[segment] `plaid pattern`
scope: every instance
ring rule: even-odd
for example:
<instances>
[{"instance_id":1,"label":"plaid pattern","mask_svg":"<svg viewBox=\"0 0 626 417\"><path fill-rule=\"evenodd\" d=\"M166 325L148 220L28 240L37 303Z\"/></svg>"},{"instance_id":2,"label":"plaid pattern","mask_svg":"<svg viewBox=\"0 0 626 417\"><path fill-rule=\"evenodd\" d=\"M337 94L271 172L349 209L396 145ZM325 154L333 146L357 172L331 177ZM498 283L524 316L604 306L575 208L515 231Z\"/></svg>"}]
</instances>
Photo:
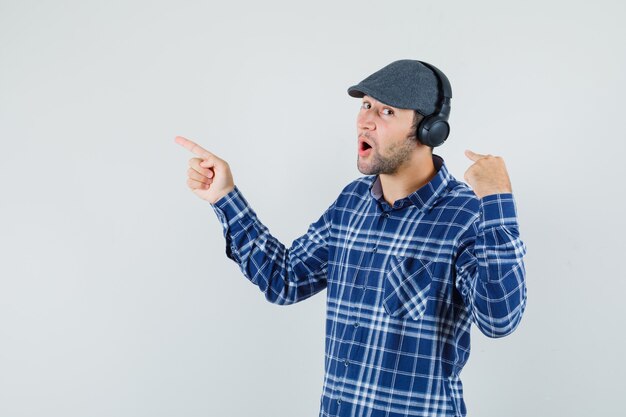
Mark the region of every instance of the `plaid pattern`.
<instances>
[{"instance_id":1,"label":"plaid pattern","mask_svg":"<svg viewBox=\"0 0 626 417\"><path fill-rule=\"evenodd\" d=\"M438 173L428 184L390 206L383 198L378 176L363 176L348 184L327 210L288 249L268 232L237 187L212 205L224 228L227 256L238 264L245 277L258 286L268 301L281 305L297 303L327 288L327 306L325 352L325 375L320 404L320 416L387 417L412 416L466 416L462 385L459 375L470 354L470 326L473 322L487 337L501 337L510 333L518 326L526 305L525 272L523 258L527 249L519 237L515 202L512 194L497 194L478 199L470 188L450 175L441 157L433 155Z\"/></svg>"}]
</instances>

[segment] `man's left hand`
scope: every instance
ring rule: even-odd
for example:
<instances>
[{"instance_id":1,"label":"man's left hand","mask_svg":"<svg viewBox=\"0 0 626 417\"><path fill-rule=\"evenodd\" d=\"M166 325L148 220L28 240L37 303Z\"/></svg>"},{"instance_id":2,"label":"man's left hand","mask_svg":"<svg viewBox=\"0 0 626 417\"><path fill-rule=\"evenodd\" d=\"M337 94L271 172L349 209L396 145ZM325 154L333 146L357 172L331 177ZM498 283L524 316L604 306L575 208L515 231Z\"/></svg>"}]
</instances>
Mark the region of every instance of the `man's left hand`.
<instances>
[{"instance_id":1,"label":"man's left hand","mask_svg":"<svg viewBox=\"0 0 626 417\"><path fill-rule=\"evenodd\" d=\"M500 156L478 154L466 149L465 155L474 162L466 171L464 177L466 181L472 188L475 194L480 198L493 194L506 193L512 193L512 189L510 181L504 161Z\"/></svg>"}]
</instances>

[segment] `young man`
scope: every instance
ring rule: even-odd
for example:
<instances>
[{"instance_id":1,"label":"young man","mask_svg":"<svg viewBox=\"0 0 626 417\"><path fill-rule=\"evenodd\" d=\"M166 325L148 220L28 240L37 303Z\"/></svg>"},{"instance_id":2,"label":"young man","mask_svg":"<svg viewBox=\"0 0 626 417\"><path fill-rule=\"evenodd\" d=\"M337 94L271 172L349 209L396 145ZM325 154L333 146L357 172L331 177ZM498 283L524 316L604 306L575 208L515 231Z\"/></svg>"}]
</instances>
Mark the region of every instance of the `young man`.
<instances>
[{"instance_id":1,"label":"young man","mask_svg":"<svg viewBox=\"0 0 626 417\"><path fill-rule=\"evenodd\" d=\"M326 357L320 416L466 416L460 373L469 356L471 322L489 337L502 337L512 332L518 325L527 303L523 257L527 249L519 237L515 203L506 169L502 158L465 151L474 163L464 175L471 188L453 178L441 157L433 154L430 146L438 146L447 137L450 89L446 76L428 64L412 60L394 61L348 90L351 96L363 99L356 121L359 171L365 175L348 184L329 208L288 249L267 231L234 182L228 163L189 140L178 136L175 141L199 156L190 160L188 185L195 194L210 202L224 229L227 256L238 264L245 276L261 289L268 301L278 304L297 303L327 288ZM428 116L440 118L438 128L428 125Z\"/></svg>"}]
</instances>

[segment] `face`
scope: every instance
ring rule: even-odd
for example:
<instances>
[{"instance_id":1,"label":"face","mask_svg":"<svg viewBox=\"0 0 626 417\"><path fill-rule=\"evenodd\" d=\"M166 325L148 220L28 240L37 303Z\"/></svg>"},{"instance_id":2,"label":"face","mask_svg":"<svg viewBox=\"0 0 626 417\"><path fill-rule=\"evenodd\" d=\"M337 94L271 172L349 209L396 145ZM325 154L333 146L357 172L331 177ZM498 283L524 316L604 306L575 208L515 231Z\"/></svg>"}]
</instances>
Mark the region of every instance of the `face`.
<instances>
[{"instance_id":1,"label":"face","mask_svg":"<svg viewBox=\"0 0 626 417\"><path fill-rule=\"evenodd\" d=\"M357 168L363 175L394 174L408 163L417 144L415 140L409 138L413 120L414 111L409 109L400 109L386 105L366 95L362 99L361 107L357 117L358 151Z\"/></svg>"}]
</instances>

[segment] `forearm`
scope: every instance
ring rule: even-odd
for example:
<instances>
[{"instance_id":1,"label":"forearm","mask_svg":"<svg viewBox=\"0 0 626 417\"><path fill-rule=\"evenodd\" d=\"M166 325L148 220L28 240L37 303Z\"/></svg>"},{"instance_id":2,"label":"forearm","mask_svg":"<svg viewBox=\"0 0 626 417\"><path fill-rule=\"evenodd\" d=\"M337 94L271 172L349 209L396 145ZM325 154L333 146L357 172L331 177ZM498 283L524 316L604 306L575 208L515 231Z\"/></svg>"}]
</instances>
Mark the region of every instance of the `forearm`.
<instances>
[{"instance_id":1,"label":"forearm","mask_svg":"<svg viewBox=\"0 0 626 417\"><path fill-rule=\"evenodd\" d=\"M491 337L500 337L511 333L518 325L525 309L526 297L525 268L523 259L527 248L520 238L515 205L512 194L507 193L487 196L481 199L480 218L476 225L476 236L473 251L475 262L468 262L461 266L457 272L465 277L466 283L464 297L476 323L483 333Z\"/></svg>"},{"instance_id":2,"label":"forearm","mask_svg":"<svg viewBox=\"0 0 626 417\"><path fill-rule=\"evenodd\" d=\"M295 241L291 248L286 248L278 239L271 235L268 229L258 218L238 188L235 189L211 205L222 224L224 236L226 240L226 255L238 264L245 277L260 288L268 301L277 304L291 304L305 299L324 289L326 285L326 274L327 252L322 234L315 240L316 233L324 233L323 226L325 222L320 222L319 227L309 231L310 235Z\"/></svg>"}]
</instances>

